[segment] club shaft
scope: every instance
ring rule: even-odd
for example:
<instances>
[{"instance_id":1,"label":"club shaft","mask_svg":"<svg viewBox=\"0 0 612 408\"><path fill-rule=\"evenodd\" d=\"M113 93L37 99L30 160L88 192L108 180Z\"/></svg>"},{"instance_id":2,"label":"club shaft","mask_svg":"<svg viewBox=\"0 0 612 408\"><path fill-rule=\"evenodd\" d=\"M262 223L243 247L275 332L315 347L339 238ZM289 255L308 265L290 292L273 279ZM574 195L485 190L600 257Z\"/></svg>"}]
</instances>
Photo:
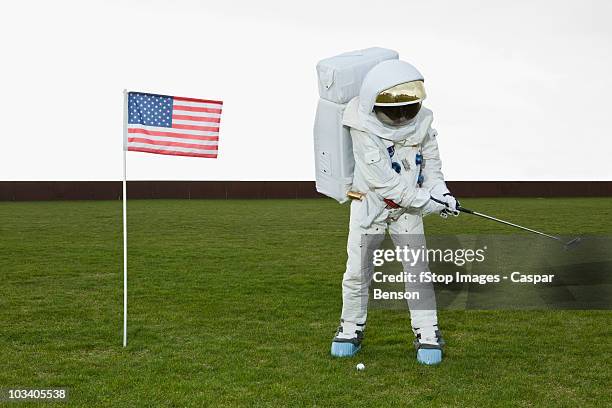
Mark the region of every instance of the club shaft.
<instances>
[{"instance_id":1,"label":"club shaft","mask_svg":"<svg viewBox=\"0 0 612 408\"><path fill-rule=\"evenodd\" d=\"M527 231L543 236L562 242L561 238L551 235L532 229L516 224L503 220L481 213L474 211L470 211L471 214L487 219L510 226Z\"/></svg>"}]
</instances>

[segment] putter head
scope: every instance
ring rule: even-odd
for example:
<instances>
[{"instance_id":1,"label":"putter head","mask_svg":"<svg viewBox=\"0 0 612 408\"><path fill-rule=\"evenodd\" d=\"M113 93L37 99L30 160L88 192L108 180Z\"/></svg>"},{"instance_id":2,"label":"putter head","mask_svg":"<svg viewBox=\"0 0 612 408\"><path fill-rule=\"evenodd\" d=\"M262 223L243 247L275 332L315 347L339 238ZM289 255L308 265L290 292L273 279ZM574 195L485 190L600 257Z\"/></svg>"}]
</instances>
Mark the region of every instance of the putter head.
<instances>
[{"instance_id":1,"label":"putter head","mask_svg":"<svg viewBox=\"0 0 612 408\"><path fill-rule=\"evenodd\" d=\"M581 238L579 237L577 237L573 239L564 244L566 250L568 250L578 245L581 240Z\"/></svg>"}]
</instances>

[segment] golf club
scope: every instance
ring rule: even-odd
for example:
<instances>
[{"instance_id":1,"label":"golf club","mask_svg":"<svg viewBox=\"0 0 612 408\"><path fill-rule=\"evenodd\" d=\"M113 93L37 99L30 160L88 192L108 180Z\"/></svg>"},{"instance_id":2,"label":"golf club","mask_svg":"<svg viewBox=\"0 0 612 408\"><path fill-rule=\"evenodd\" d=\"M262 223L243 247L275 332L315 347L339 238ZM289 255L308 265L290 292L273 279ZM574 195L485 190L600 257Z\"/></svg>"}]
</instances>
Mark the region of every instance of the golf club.
<instances>
[{"instance_id":1,"label":"golf club","mask_svg":"<svg viewBox=\"0 0 612 408\"><path fill-rule=\"evenodd\" d=\"M579 237L574 238L566 242L560 237L551 235L504 220L482 213L459 206L457 206L457 210L469 214L473 215L490 220L520 229L543 236L557 241L564 245L565 249L568 249L576 245L580 242L581 238ZM436 199L432 197L432 200L441 204L447 205L446 203L440 200Z\"/></svg>"}]
</instances>

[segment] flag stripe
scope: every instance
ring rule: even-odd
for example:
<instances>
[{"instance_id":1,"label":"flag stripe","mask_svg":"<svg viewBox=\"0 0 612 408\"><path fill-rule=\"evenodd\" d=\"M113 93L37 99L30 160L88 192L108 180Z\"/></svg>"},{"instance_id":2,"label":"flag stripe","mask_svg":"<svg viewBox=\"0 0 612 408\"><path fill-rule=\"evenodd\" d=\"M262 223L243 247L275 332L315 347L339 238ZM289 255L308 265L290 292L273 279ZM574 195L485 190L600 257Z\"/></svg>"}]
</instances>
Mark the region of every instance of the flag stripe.
<instances>
[{"instance_id":1,"label":"flag stripe","mask_svg":"<svg viewBox=\"0 0 612 408\"><path fill-rule=\"evenodd\" d=\"M146 143L133 142L129 144L129 147L134 147L150 149L155 150L174 150L185 153L213 154L217 152L216 149L208 149L192 148L173 146L158 146Z\"/></svg>"},{"instance_id":2,"label":"flag stripe","mask_svg":"<svg viewBox=\"0 0 612 408\"><path fill-rule=\"evenodd\" d=\"M173 150L160 150L152 149L141 147L133 147L131 146L127 148L129 151L133 151L150 153L167 155L184 156L194 157L211 158L217 158L217 153L212 153L206 154L186 152L181 152Z\"/></svg>"},{"instance_id":3,"label":"flag stripe","mask_svg":"<svg viewBox=\"0 0 612 408\"><path fill-rule=\"evenodd\" d=\"M171 118L179 120L188 121L205 122L220 123L220 117L208 117L185 115L181 115L173 114ZM179 123L177 122L172 122L175 123Z\"/></svg>"},{"instance_id":4,"label":"flag stripe","mask_svg":"<svg viewBox=\"0 0 612 408\"><path fill-rule=\"evenodd\" d=\"M223 101L201 99L184 97L179 97L175 96L174 99L175 101L190 102L195 102L211 104L223 105Z\"/></svg>"},{"instance_id":5,"label":"flag stripe","mask_svg":"<svg viewBox=\"0 0 612 408\"><path fill-rule=\"evenodd\" d=\"M178 125L183 125L204 126L209 126L215 127L219 126L219 122L202 122L186 120L179 120L173 119L172 123Z\"/></svg>"},{"instance_id":6,"label":"flag stripe","mask_svg":"<svg viewBox=\"0 0 612 408\"><path fill-rule=\"evenodd\" d=\"M163 141L170 142L187 143L191 143L199 145L216 145L219 141L219 137L210 137L210 136L206 139L193 139L181 137L167 136L161 136L141 134L130 134L129 138L138 138Z\"/></svg>"},{"instance_id":7,"label":"flag stripe","mask_svg":"<svg viewBox=\"0 0 612 408\"><path fill-rule=\"evenodd\" d=\"M202 126L192 125L178 124L173 124L172 127L174 129L195 130L208 131L218 132L220 127Z\"/></svg>"},{"instance_id":8,"label":"flag stripe","mask_svg":"<svg viewBox=\"0 0 612 408\"><path fill-rule=\"evenodd\" d=\"M222 110L217 108L211 107L200 107L194 106L178 105L174 105L173 107L173 111L180 111L201 112L216 113L221 114Z\"/></svg>"},{"instance_id":9,"label":"flag stripe","mask_svg":"<svg viewBox=\"0 0 612 408\"><path fill-rule=\"evenodd\" d=\"M186 115L201 118L199 117L210 118L220 118L222 114L205 112L184 111L183 111L175 110L171 113L181 115Z\"/></svg>"},{"instance_id":10,"label":"flag stripe","mask_svg":"<svg viewBox=\"0 0 612 408\"><path fill-rule=\"evenodd\" d=\"M152 140L166 141L173 142L184 143L188 143L200 145L217 145L219 140L197 140L181 138L163 136L159 136L145 135L135 134L137 135L132 135L128 138L140 138Z\"/></svg>"},{"instance_id":11,"label":"flag stripe","mask_svg":"<svg viewBox=\"0 0 612 408\"><path fill-rule=\"evenodd\" d=\"M210 145L201 144L187 143L171 141L160 140L156 140L145 138L128 138L128 142L133 143L140 143L161 146L169 146L178 147L193 148L205 150L217 150L217 143Z\"/></svg>"},{"instance_id":12,"label":"flag stripe","mask_svg":"<svg viewBox=\"0 0 612 408\"><path fill-rule=\"evenodd\" d=\"M152 140L166 141L173 142L186 143L190 143L200 145L218 145L218 138L211 140L198 140L182 138L163 136L147 135L135 134L137 135L132 135L128 138L140 138Z\"/></svg>"},{"instance_id":13,"label":"flag stripe","mask_svg":"<svg viewBox=\"0 0 612 408\"><path fill-rule=\"evenodd\" d=\"M209 103L196 102L184 101L174 101L173 105L174 104L179 106L196 107L204 108L217 109L222 109L222 105L215 104Z\"/></svg>"},{"instance_id":14,"label":"flag stripe","mask_svg":"<svg viewBox=\"0 0 612 408\"><path fill-rule=\"evenodd\" d=\"M210 135L202 136L190 134L178 133L159 131L155 131L144 129L135 128L131 128L127 130L129 134L141 134L149 136L163 136L175 138L186 139L191 140L214 141L218 141L220 136Z\"/></svg>"},{"instance_id":15,"label":"flag stripe","mask_svg":"<svg viewBox=\"0 0 612 408\"><path fill-rule=\"evenodd\" d=\"M128 126L128 132L134 132L130 129L142 129L147 131L168 133L168 135L178 135L182 136L185 135L208 136L218 136L220 132L216 131L187 130L181 129L181 130L170 128L164 127L160 127L141 125L135 125L133 124Z\"/></svg>"}]
</instances>

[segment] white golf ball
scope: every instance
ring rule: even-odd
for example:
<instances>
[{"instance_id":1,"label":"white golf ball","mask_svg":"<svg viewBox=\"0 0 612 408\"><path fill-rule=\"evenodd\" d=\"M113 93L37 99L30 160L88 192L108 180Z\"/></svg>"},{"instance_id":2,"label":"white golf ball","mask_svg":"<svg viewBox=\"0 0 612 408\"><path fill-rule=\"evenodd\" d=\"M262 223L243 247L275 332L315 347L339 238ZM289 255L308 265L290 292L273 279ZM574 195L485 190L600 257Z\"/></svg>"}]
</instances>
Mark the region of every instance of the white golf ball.
<instances>
[{"instance_id":1,"label":"white golf ball","mask_svg":"<svg viewBox=\"0 0 612 408\"><path fill-rule=\"evenodd\" d=\"M360 363L356 365L356 369L359 371L361 371L365 370L365 365L362 363Z\"/></svg>"}]
</instances>

